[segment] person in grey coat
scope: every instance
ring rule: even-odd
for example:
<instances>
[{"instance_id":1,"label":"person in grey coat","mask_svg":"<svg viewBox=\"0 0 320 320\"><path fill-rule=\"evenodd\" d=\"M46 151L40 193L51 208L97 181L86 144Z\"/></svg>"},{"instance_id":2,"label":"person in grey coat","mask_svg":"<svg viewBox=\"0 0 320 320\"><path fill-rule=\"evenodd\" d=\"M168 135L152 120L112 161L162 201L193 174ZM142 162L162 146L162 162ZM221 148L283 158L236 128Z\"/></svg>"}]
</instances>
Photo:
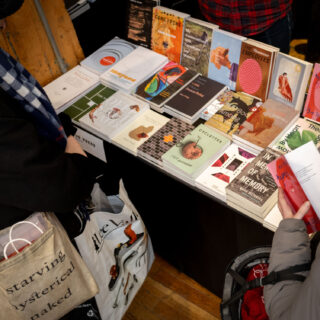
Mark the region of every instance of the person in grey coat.
<instances>
[{"instance_id":1,"label":"person in grey coat","mask_svg":"<svg viewBox=\"0 0 320 320\"><path fill-rule=\"evenodd\" d=\"M320 250L318 246L314 260L309 271L299 273L307 277L304 282L291 280L281 281L273 285L266 285L264 288L264 298L266 310L270 320L316 320L320 319ZM311 262L311 254L309 237L306 231L305 223L302 219L311 205L308 201L304 203L296 213L293 213L285 198L283 190L279 187L278 205L283 218L274 236L271 251L268 272L283 270L292 266Z\"/></svg>"}]
</instances>

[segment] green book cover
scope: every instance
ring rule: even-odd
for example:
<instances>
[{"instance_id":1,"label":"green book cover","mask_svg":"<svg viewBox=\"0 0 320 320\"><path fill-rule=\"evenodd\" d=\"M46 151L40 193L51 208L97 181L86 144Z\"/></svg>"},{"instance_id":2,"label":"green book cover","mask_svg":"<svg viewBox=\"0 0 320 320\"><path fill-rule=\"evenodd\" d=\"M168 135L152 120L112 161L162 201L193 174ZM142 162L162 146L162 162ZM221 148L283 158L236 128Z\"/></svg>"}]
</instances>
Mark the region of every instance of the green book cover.
<instances>
[{"instance_id":1,"label":"green book cover","mask_svg":"<svg viewBox=\"0 0 320 320\"><path fill-rule=\"evenodd\" d=\"M93 89L84 95L67 108L64 112L70 116L73 121L78 122L80 118L91 111L100 104L116 92L116 91L105 86L103 84L99 84Z\"/></svg>"},{"instance_id":2,"label":"green book cover","mask_svg":"<svg viewBox=\"0 0 320 320\"><path fill-rule=\"evenodd\" d=\"M162 160L168 164L173 165L173 166L191 176L196 174L204 166L217 154L222 151L230 144L230 140L214 130L200 123L194 130L178 143L170 149L162 156Z\"/></svg>"}]
</instances>

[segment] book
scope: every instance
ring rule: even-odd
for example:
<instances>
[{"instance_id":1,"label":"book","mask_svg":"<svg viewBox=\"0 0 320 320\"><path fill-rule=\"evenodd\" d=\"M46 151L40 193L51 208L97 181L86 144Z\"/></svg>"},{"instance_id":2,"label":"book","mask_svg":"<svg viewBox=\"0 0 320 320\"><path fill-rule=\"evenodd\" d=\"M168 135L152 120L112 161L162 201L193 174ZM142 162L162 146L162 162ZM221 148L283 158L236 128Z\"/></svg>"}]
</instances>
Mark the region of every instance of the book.
<instances>
[{"instance_id":1,"label":"book","mask_svg":"<svg viewBox=\"0 0 320 320\"><path fill-rule=\"evenodd\" d=\"M139 85L168 62L168 58L149 49L139 46L110 68L106 71L100 75L100 81L110 87L116 90L120 89L129 93L133 93Z\"/></svg>"},{"instance_id":2,"label":"book","mask_svg":"<svg viewBox=\"0 0 320 320\"><path fill-rule=\"evenodd\" d=\"M182 65L203 75L208 77L208 71L212 38L213 34L213 30L219 28L219 26L202 20L191 17L188 17L185 22L185 28L182 46L181 63Z\"/></svg>"},{"instance_id":3,"label":"book","mask_svg":"<svg viewBox=\"0 0 320 320\"><path fill-rule=\"evenodd\" d=\"M126 0L126 36L128 40L136 44L147 48L151 48L151 36L152 26L153 8L159 4L159 0Z\"/></svg>"},{"instance_id":4,"label":"book","mask_svg":"<svg viewBox=\"0 0 320 320\"><path fill-rule=\"evenodd\" d=\"M215 99L224 89L225 91L225 86L216 81L201 75L199 75L195 78L180 91L167 102L164 107L165 112L171 115L181 119L191 124L195 122L199 117L201 113L213 99Z\"/></svg>"},{"instance_id":5,"label":"book","mask_svg":"<svg viewBox=\"0 0 320 320\"><path fill-rule=\"evenodd\" d=\"M287 153L293 150L310 141L313 141L318 148L320 148L320 124L315 123L311 121L306 118L301 118L299 117L295 123L289 128L283 134L272 146L273 149L277 150L282 153Z\"/></svg>"},{"instance_id":6,"label":"book","mask_svg":"<svg viewBox=\"0 0 320 320\"><path fill-rule=\"evenodd\" d=\"M79 122L83 125L104 138L109 141L129 124L149 109L149 105L146 103L126 93L119 90L106 99L101 103L92 107L89 112L86 112L83 116L79 118Z\"/></svg>"},{"instance_id":7,"label":"book","mask_svg":"<svg viewBox=\"0 0 320 320\"><path fill-rule=\"evenodd\" d=\"M315 62L308 92L305 104L303 110L303 116L310 119L314 121L320 122L320 64L316 63Z\"/></svg>"},{"instance_id":8,"label":"book","mask_svg":"<svg viewBox=\"0 0 320 320\"><path fill-rule=\"evenodd\" d=\"M200 118L207 121L208 120L220 109L224 106L224 103L230 99L231 99L233 92L227 87L224 88L226 89L222 91L215 99L211 100L211 101L207 106L201 113L199 118Z\"/></svg>"},{"instance_id":9,"label":"book","mask_svg":"<svg viewBox=\"0 0 320 320\"><path fill-rule=\"evenodd\" d=\"M194 126L176 118L171 118L168 122L151 137L142 144L138 149L137 155L142 158L154 164L159 167L163 166L161 156L176 144L194 129Z\"/></svg>"},{"instance_id":10,"label":"book","mask_svg":"<svg viewBox=\"0 0 320 320\"><path fill-rule=\"evenodd\" d=\"M251 39L247 39L242 42L240 58L236 86L236 90L244 92L257 97L265 101L267 97L271 78L274 61L279 48L273 47L269 45L265 45L261 42Z\"/></svg>"},{"instance_id":11,"label":"book","mask_svg":"<svg viewBox=\"0 0 320 320\"><path fill-rule=\"evenodd\" d=\"M119 147L132 154L137 156L137 148L141 145L168 122L170 119L154 111L149 109L129 124L121 131L111 139L111 142Z\"/></svg>"},{"instance_id":12,"label":"book","mask_svg":"<svg viewBox=\"0 0 320 320\"><path fill-rule=\"evenodd\" d=\"M184 13L161 6L157 6L153 9L152 30L151 47L154 51L159 53L168 57L168 59L175 62L180 63L184 30L185 19L191 15Z\"/></svg>"},{"instance_id":13,"label":"book","mask_svg":"<svg viewBox=\"0 0 320 320\"><path fill-rule=\"evenodd\" d=\"M83 67L78 65L60 76L45 86L43 88L48 96L55 110L62 109L69 104L81 94L91 90L93 86L97 85L99 81L99 76L91 72Z\"/></svg>"},{"instance_id":14,"label":"book","mask_svg":"<svg viewBox=\"0 0 320 320\"><path fill-rule=\"evenodd\" d=\"M183 66L173 61L170 61L158 71L140 85L138 87L136 90L135 95L140 98L147 101L150 105L151 108L161 113L163 112L163 105L173 96L193 79L197 74L195 71L189 70Z\"/></svg>"},{"instance_id":15,"label":"book","mask_svg":"<svg viewBox=\"0 0 320 320\"><path fill-rule=\"evenodd\" d=\"M320 181L320 157L319 152L313 142L309 140L309 142L288 153L280 156L272 162L268 164L268 168L278 186L282 188L285 194L286 198L290 204L295 213L305 201L309 200L311 205L310 208L303 218L307 228L307 232L310 233L320 230L320 208L318 192Z\"/></svg>"},{"instance_id":16,"label":"book","mask_svg":"<svg viewBox=\"0 0 320 320\"><path fill-rule=\"evenodd\" d=\"M274 232L276 231L279 225L283 218L282 217L281 213L277 204L276 204L265 217L262 223L264 227Z\"/></svg>"},{"instance_id":17,"label":"book","mask_svg":"<svg viewBox=\"0 0 320 320\"><path fill-rule=\"evenodd\" d=\"M226 95L224 105L217 111L213 114L211 118L206 121L205 124L214 128L218 130L224 134L230 136L239 129L243 122L247 120L254 112L258 110L258 109L261 104L260 100L252 96L239 92L231 92L231 94Z\"/></svg>"},{"instance_id":18,"label":"book","mask_svg":"<svg viewBox=\"0 0 320 320\"><path fill-rule=\"evenodd\" d=\"M280 52L277 56L271 80L271 83L268 98L281 102L291 107L300 112L302 111L307 86L312 68L312 64L309 62L301 60L292 56L290 56Z\"/></svg>"},{"instance_id":19,"label":"book","mask_svg":"<svg viewBox=\"0 0 320 320\"><path fill-rule=\"evenodd\" d=\"M213 37L211 45L210 55L210 59L208 73L208 77L221 83L229 87L230 89L235 90L241 49L242 41L244 41L246 38L221 29L215 29L213 33Z\"/></svg>"},{"instance_id":20,"label":"book","mask_svg":"<svg viewBox=\"0 0 320 320\"><path fill-rule=\"evenodd\" d=\"M99 75L107 70L120 60L131 52L136 49L136 45L118 37L115 37L109 41L80 62L80 65L95 73Z\"/></svg>"},{"instance_id":21,"label":"book","mask_svg":"<svg viewBox=\"0 0 320 320\"><path fill-rule=\"evenodd\" d=\"M267 165L274 160L279 157L280 154L276 151L267 147L254 158L252 162L247 165L241 172L226 188L226 196L227 204L248 215L252 218L257 218L257 220L261 222L277 201L277 194L278 190L277 186L268 170Z\"/></svg>"},{"instance_id":22,"label":"book","mask_svg":"<svg viewBox=\"0 0 320 320\"><path fill-rule=\"evenodd\" d=\"M299 112L289 106L277 101L267 99L255 112L250 115L246 121L242 123L241 127L231 136L234 142L254 153L258 153L268 146L271 146L283 132L297 120L299 116Z\"/></svg>"},{"instance_id":23,"label":"book","mask_svg":"<svg viewBox=\"0 0 320 320\"><path fill-rule=\"evenodd\" d=\"M204 170L195 181L196 186L204 191L209 193L214 196L223 201L226 202L226 193L225 188L246 166L249 163L256 157L249 152L239 147L235 144L231 143L226 149L223 154L219 157L213 160L209 167Z\"/></svg>"},{"instance_id":24,"label":"book","mask_svg":"<svg viewBox=\"0 0 320 320\"><path fill-rule=\"evenodd\" d=\"M163 165L164 169L191 184L195 184L196 177L208 166L212 159L223 152L230 143L231 141L216 131L202 124L200 124L179 142L166 152L162 157Z\"/></svg>"}]
</instances>

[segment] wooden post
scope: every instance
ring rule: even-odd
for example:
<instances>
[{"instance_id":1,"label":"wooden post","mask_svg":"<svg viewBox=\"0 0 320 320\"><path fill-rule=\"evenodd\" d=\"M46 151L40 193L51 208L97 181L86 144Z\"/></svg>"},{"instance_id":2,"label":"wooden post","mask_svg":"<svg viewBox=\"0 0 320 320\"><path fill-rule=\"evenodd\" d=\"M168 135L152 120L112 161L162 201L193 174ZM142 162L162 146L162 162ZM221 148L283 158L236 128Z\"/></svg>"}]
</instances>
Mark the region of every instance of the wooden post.
<instances>
[{"instance_id":1,"label":"wooden post","mask_svg":"<svg viewBox=\"0 0 320 320\"><path fill-rule=\"evenodd\" d=\"M33 0L25 0L21 8L14 14L6 18L6 28L0 32L0 46L22 64L39 82L43 86L55 79L62 74L56 59L55 55L37 11ZM71 20L64 4L64 0L41 0L41 4L52 33L61 55L69 70L78 64L84 57L82 49L79 42Z\"/></svg>"}]
</instances>

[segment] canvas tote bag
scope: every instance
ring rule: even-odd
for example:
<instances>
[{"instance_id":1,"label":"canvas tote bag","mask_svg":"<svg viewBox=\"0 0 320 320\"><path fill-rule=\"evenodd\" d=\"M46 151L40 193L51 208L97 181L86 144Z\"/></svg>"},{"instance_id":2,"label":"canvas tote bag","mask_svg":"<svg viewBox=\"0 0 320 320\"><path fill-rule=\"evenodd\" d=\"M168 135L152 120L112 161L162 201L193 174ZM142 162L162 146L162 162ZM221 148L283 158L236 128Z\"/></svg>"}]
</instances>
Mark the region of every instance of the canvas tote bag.
<instances>
[{"instance_id":1,"label":"canvas tote bag","mask_svg":"<svg viewBox=\"0 0 320 320\"><path fill-rule=\"evenodd\" d=\"M120 320L129 306L134 297L144 281L149 271L154 260L154 253L150 238L141 217L129 198L121 179L120 183L119 196L123 202L123 206L119 213L109 212L103 209L108 207L107 201L103 201L106 197L100 189L92 195L93 202L98 199L97 208L101 211L96 211L90 214L90 221L87 222L84 232L75 239L81 255L98 283L99 289L99 293L95 296L100 315L103 320ZM97 184L93 189L97 191Z\"/></svg>"},{"instance_id":2,"label":"canvas tote bag","mask_svg":"<svg viewBox=\"0 0 320 320\"><path fill-rule=\"evenodd\" d=\"M61 224L53 213L42 213L46 228L34 242L25 239L27 246L20 252L0 262L0 319L25 320L50 320L59 319L78 305L92 297L98 292L98 288L94 279L77 251L72 244ZM8 247L17 242L23 242L23 238L14 238L15 231L9 227L0 232L0 239L11 233L11 239L5 249L4 256ZM21 223L19 227L21 230Z\"/></svg>"}]
</instances>

